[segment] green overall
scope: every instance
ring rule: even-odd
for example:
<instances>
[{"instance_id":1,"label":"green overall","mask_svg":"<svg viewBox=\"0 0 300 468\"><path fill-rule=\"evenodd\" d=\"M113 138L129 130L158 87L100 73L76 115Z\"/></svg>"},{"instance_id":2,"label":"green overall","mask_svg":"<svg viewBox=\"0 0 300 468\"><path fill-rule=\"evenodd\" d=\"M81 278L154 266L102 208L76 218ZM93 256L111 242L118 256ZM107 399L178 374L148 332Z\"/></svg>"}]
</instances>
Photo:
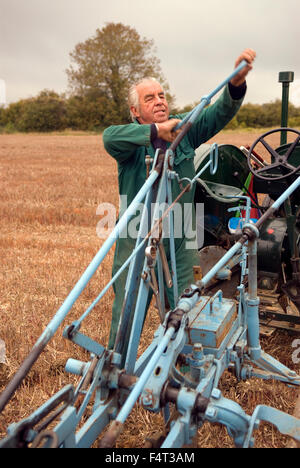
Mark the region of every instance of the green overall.
<instances>
[{"instance_id":1,"label":"green overall","mask_svg":"<svg viewBox=\"0 0 300 468\"><path fill-rule=\"evenodd\" d=\"M103 134L104 149L118 162L118 170L119 192L121 199L120 216L122 215L146 180L146 171L145 156L150 155L153 159L155 152L150 140L151 125L141 125L136 121L130 124L113 126L106 129ZM216 102L203 110L196 121L177 147L175 153L174 168L180 179L186 177L190 179L195 176L194 160L195 149L218 133L236 114L242 103L243 99L233 100L227 86ZM186 236L186 226L182 226L181 231L182 235L175 238L176 265L178 284L178 290L179 296L184 289L194 282L193 271L193 266L198 265L198 257L196 243L193 244L191 234L195 237L196 227L196 220L194 202L195 184L190 191L185 193L179 202L184 214L185 204L191 209L190 221L192 228ZM126 269L114 285L115 298L112 311L112 322L108 348L113 348L123 303L126 280L128 269ZM112 273L114 275L127 259L135 246L136 238L124 237L117 240ZM181 191L177 180L172 180L172 196L174 201ZM173 293L172 288L166 290L170 306L174 309ZM170 252L167 238L164 243L168 261L170 265ZM183 119L186 114L180 114L169 117ZM182 224L185 218L182 214ZM174 222L176 225L176 213Z\"/></svg>"}]
</instances>

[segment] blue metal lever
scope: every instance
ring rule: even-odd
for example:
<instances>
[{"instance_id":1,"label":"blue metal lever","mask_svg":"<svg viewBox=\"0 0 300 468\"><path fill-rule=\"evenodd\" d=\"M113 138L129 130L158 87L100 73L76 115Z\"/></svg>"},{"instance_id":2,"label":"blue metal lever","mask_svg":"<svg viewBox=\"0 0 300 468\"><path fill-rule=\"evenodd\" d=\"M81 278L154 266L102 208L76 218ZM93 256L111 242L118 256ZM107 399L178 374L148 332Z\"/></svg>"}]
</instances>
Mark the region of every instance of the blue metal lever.
<instances>
[{"instance_id":1,"label":"blue metal lever","mask_svg":"<svg viewBox=\"0 0 300 468\"><path fill-rule=\"evenodd\" d=\"M194 123L196 119L205 106L209 104L212 98L227 84L247 65L247 61L243 60L238 66L222 83L218 85L216 89L206 96L202 97L200 102L193 110L188 113L180 123L178 123L174 130L180 129L184 124L188 122Z\"/></svg>"}]
</instances>

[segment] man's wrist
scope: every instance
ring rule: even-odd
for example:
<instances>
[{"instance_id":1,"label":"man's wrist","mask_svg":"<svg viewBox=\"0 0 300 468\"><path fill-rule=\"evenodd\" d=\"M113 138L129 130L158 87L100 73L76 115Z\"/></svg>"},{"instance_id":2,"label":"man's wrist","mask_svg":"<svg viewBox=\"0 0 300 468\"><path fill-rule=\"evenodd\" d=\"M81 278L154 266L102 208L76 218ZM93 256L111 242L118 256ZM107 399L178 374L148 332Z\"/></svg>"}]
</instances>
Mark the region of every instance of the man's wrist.
<instances>
[{"instance_id":1,"label":"man's wrist","mask_svg":"<svg viewBox=\"0 0 300 468\"><path fill-rule=\"evenodd\" d=\"M159 128L157 124L156 123L152 123L150 126L150 137L151 141L154 141L158 136Z\"/></svg>"},{"instance_id":2,"label":"man's wrist","mask_svg":"<svg viewBox=\"0 0 300 468\"><path fill-rule=\"evenodd\" d=\"M247 85L245 80L241 85L236 86L229 82L228 85L230 95L233 100L237 100L241 99L245 96L247 88Z\"/></svg>"}]
</instances>

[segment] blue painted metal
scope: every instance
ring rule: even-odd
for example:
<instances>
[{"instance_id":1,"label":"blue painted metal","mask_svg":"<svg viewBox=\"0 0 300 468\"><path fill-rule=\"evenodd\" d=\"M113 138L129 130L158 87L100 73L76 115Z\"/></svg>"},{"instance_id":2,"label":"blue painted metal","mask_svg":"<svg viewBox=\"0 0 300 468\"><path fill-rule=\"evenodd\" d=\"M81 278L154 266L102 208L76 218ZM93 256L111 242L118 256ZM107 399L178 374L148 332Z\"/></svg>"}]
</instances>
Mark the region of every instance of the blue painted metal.
<instances>
[{"instance_id":1,"label":"blue painted metal","mask_svg":"<svg viewBox=\"0 0 300 468\"><path fill-rule=\"evenodd\" d=\"M170 236L170 249L171 267L171 271L173 286L173 291L174 303L176 304L178 301L179 295L178 297L177 275L176 266L175 247L174 236ZM169 170L168 175L167 190L167 194L169 206L171 206L172 200L171 182L172 178L172 177ZM174 233L174 215L172 211L171 209L169 217L169 221L170 233Z\"/></svg>"},{"instance_id":2,"label":"blue painted metal","mask_svg":"<svg viewBox=\"0 0 300 468\"><path fill-rule=\"evenodd\" d=\"M159 178L156 202L149 235L142 236L143 225L147 217L144 211L136 247L125 264L130 266L126 289L127 296L136 290L136 298L130 297L125 314L119 322L124 325L136 299L136 303L128 348L120 346L113 350L108 350L100 344L78 331L81 323L120 273L113 278L79 320L65 329L64 336L90 353L90 360L86 362L68 360L66 370L80 377L76 389L70 386L54 395L48 402L23 421L8 428L8 436L0 442L0 447L12 447L34 445L65 447L90 447L108 426L107 431L101 442L101 447L113 446L137 400L146 409L153 412L164 411L167 417L169 403L175 403L179 416L172 423L161 448L174 448L189 444L199 428L206 421L225 425L238 448L253 446L253 432L261 420L273 423L283 433L300 440L300 420L267 406L258 406L252 415L247 415L237 403L223 397L218 387L220 379L226 369L233 368L238 379L254 377L279 380L294 385L300 386L300 376L263 351L260 344L259 333L257 282L257 239L260 231L252 224L248 223L250 215L250 204L247 197L246 212L246 223L243 227L241 237L216 265L200 281L193 284L178 297L174 240L171 235L170 245L174 294L176 305L175 309L167 313L154 335L153 341L137 361L137 356L152 270L157 261L159 266L158 284L161 300L163 291L162 260L158 246L162 236L158 227L162 218L158 208L166 201L167 209L163 216L172 214L171 181L181 182L173 168L173 150L166 152L161 173L156 172L157 154L148 180L108 240L99 252L46 329L42 336L49 340L107 253L119 233L124 227L136 209L136 204L146 197L146 210L151 199L153 183ZM219 291L213 297L203 296L203 290L213 277L225 274L232 265L240 262L242 268L239 289L239 303L227 298ZM46 431L47 424L40 421L61 404L65 405L59 411L60 420L51 431ZM147 248L139 286L132 285L137 273L136 256L141 255L142 248ZM277 210L300 185L300 177L280 197L272 206ZM215 145L209 163L193 180L186 180L191 186L210 164L212 172L216 169L218 152ZM249 279L249 286L246 291L243 279L247 271ZM91 414L86 416L86 410L93 403ZM189 116L192 121L201 106ZM179 364L182 357L186 360L184 365Z\"/></svg>"},{"instance_id":3,"label":"blue painted metal","mask_svg":"<svg viewBox=\"0 0 300 468\"><path fill-rule=\"evenodd\" d=\"M298 177L287 189L274 203L273 206L272 204L274 210L277 210L290 196L300 185L300 177Z\"/></svg>"},{"instance_id":4,"label":"blue painted metal","mask_svg":"<svg viewBox=\"0 0 300 468\"><path fill-rule=\"evenodd\" d=\"M201 285L203 288L211 281L221 268L223 268L233 257L233 256L241 250L243 244L239 241L237 243L232 246L207 274L203 277L201 281Z\"/></svg>"},{"instance_id":5,"label":"blue painted metal","mask_svg":"<svg viewBox=\"0 0 300 468\"><path fill-rule=\"evenodd\" d=\"M139 378L137 383L124 404L116 419L119 422L124 423L132 409L137 400L142 392L150 376L157 364L164 350L167 346L174 334L174 328L171 327L165 334L161 340L145 369Z\"/></svg>"},{"instance_id":6,"label":"blue painted metal","mask_svg":"<svg viewBox=\"0 0 300 468\"><path fill-rule=\"evenodd\" d=\"M189 336L192 343L201 343L206 348L211 348L213 354L219 346L219 341L229 327L232 323L236 316L236 308L233 301L224 299L221 302L211 299L208 302L206 297L202 297L189 316L190 323L191 323Z\"/></svg>"}]
</instances>

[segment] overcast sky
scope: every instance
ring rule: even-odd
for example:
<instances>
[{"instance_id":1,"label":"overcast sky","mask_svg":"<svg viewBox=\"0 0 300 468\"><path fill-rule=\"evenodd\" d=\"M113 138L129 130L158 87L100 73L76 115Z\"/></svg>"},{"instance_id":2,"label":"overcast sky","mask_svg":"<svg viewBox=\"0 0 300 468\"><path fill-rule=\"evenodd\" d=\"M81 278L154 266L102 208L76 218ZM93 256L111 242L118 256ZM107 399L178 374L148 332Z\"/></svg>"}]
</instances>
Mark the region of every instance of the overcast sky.
<instances>
[{"instance_id":1,"label":"overcast sky","mask_svg":"<svg viewBox=\"0 0 300 468\"><path fill-rule=\"evenodd\" d=\"M245 102L264 103L281 98L281 86L278 82L278 72L283 71L295 71L295 81L290 87L290 100L300 107L300 60L299 56L300 30L299 26L300 0L89 0L0 0L0 79L5 81L7 103L36 95L43 89L51 89L59 93L67 91L67 78L65 70L70 64L69 54L76 44L94 36L97 28L101 29L108 22L120 22L136 29L141 36L153 40L157 49L156 55L160 60L161 67L179 106L192 103L211 91L231 73L236 58L245 47L256 49L257 55L254 68L247 80L248 88Z\"/></svg>"}]
</instances>

